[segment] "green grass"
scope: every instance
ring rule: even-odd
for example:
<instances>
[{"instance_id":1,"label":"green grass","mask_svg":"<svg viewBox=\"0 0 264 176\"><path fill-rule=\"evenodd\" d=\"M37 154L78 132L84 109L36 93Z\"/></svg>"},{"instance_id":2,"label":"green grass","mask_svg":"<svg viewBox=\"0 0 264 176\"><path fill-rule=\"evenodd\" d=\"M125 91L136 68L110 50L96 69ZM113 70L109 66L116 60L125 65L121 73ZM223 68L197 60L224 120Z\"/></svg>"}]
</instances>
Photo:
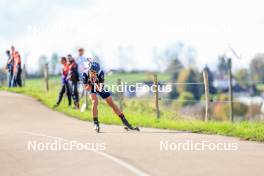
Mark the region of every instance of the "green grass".
<instances>
[{"instance_id":1,"label":"green grass","mask_svg":"<svg viewBox=\"0 0 264 176\"><path fill-rule=\"evenodd\" d=\"M137 83L135 82L152 81L153 79L153 73L149 72L141 73L131 73L127 72L129 73L117 73L110 75L106 75L106 83L108 84L112 84L117 82L117 79L121 79L123 82L127 82L128 84ZM171 78L169 74L163 73L158 73L157 75L159 80L166 81L170 80Z\"/></svg>"},{"instance_id":2,"label":"green grass","mask_svg":"<svg viewBox=\"0 0 264 176\"><path fill-rule=\"evenodd\" d=\"M264 84L257 84L257 90L262 91L263 93L264 89Z\"/></svg>"},{"instance_id":3,"label":"green grass","mask_svg":"<svg viewBox=\"0 0 264 176\"><path fill-rule=\"evenodd\" d=\"M163 109L161 118L158 121L155 117L155 112L152 106L147 102L140 102L140 100L126 100L126 106L124 112L131 123L138 126L145 127L151 127L156 128L189 131L197 133L215 134L238 137L245 140L248 140L264 142L264 122L238 122L234 123L224 122L214 122L216 121L205 122L197 120L187 120L182 118L176 113L172 113L172 108L171 110L167 109L166 111ZM51 108L55 104L57 97L59 86L59 79L56 77L50 79L50 90L48 93L44 91L44 85L42 79L31 79L26 81L26 87L20 88L14 88L10 89L6 88L0 88L0 90L5 90L23 94L28 95L35 98L41 102L45 105ZM99 116L101 123L108 124L117 124L121 125L120 121L108 106L102 101L100 101L99 108ZM91 121L90 108L89 106L87 111L83 113L79 111L72 108L67 107L67 103L66 100L63 100L60 106L56 110L65 114L76 118L87 121Z\"/></svg>"},{"instance_id":4,"label":"green grass","mask_svg":"<svg viewBox=\"0 0 264 176\"><path fill-rule=\"evenodd\" d=\"M143 83L141 82L148 81L153 81L153 73L149 72L135 73L124 72L126 73L116 73L109 75L108 73L105 77L105 84L112 85L117 83L117 79L121 79L123 81L121 82L125 82L128 84ZM163 73L158 73L157 75L159 80L166 81L170 81L171 77L169 74ZM58 76L54 76L50 78L53 84L60 84L60 77ZM39 80L38 78L34 78L29 80L29 83L31 83L31 80Z\"/></svg>"}]
</instances>

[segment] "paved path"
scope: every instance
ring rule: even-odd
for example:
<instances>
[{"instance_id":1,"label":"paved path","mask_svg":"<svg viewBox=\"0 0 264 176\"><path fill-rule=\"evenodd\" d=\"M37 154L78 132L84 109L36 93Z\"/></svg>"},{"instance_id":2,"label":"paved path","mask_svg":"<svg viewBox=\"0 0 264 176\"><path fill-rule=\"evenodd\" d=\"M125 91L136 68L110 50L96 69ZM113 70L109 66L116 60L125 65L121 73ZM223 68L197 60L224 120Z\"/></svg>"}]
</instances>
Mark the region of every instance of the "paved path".
<instances>
[{"instance_id":1,"label":"paved path","mask_svg":"<svg viewBox=\"0 0 264 176\"><path fill-rule=\"evenodd\" d=\"M247 176L251 175L258 176L263 176L264 150L264 143L242 141L236 138L226 137L215 135L206 135L183 132L144 128L140 133L130 132L124 131L122 127L118 126L102 125L102 133L96 134L92 129L92 124L72 118L60 113L48 109L32 98L17 94L5 92L0 92L0 175L3 176L61 176L104 175L102 176L150 175L161 176L165 175L180 176L190 175L197 176L217 176L232 175ZM89 147L94 147L105 148L105 150L76 150L70 151L64 150L58 151L54 151L54 145L59 144L77 144L85 144ZM203 151L198 151L200 143L213 145L222 144L232 149L238 148L238 151L211 151L208 147ZM160 150L161 141L164 145L167 141L171 148L169 151ZM195 151L185 151L187 145L191 143L198 146ZM34 144L38 145L38 151L32 151ZM41 151L44 145L48 149L44 151ZM179 149L181 151L175 150L175 146ZM53 144L53 148L47 145ZM178 145L182 142L182 147Z\"/></svg>"}]
</instances>

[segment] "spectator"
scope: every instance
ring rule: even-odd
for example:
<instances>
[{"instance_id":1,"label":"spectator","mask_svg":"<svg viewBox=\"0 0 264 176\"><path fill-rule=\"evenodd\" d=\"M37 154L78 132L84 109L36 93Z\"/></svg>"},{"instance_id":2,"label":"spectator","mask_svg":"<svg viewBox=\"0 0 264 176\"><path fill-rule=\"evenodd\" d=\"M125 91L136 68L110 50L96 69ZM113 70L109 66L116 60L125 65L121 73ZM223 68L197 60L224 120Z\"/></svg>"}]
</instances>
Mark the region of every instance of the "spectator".
<instances>
[{"instance_id":1,"label":"spectator","mask_svg":"<svg viewBox=\"0 0 264 176\"><path fill-rule=\"evenodd\" d=\"M74 103L75 109L79 109L79 100L78 87L79 75L78 70L78 66L74 59L71 55L68 55L68 62L69 70L68 77L67 79L69 80L69 84L71 88L72 96Z\"/></svg>"},{"instance_id":2,"label":"spectator","mask_svg":"<svg viewBox=\"0 0 264 176\"><path fill-rule=\"evenodd\" d=\"M81 80L81 76L84 71L87 70L88 70L89 64L90 61L86 58L84 56L84 49L82 48L81 47L78 51L79 54L76 60L76 62L78 66L79 80Z\"/></svg>"},{"instance_id":3,"label":"spectator","mask_svg":"<svg viewBox=\"0 0 264 176\"><path fill-rule=\"evenodd\" d=\"M60 63L61 61L61 63L63 67L61 71L61 76L62 84L59 94L58 99L56 105L54 105L54 108L58 107L60 104L64 94L66 91L66 93L68 100L68 106L71 106L71 92L67 77L69 72L69 66L68 66L66 57L62 57Z\"/></svg>"},{"instance_id":4,"label":"spectator","mask_svg":"<svg viewBox=\"0 0 264 176\"><path fill-rule=\"evenodd\" d=\"M14 60L13 59L11 56L10 50L8 50L6 51L7 59L7 63L6 67L7 73L7 85L9 88L12 87L13 71Z\"/></svg>"},{"instance_id":5,"label":"spectator","mask_svg":"<svg viewBox=\"0 0 264 176\"><path fill-rule=\"evenodd\" d=\"M20 55L18 51L16 51L14 46L12 46L11 49L12 53L11 56L12 54L12 59L14 63L13 66L13 72L12 87L16 87L17 86L22 87L21 73L22 73L21 63L21 59Z\"/></svg>"}]
</instances>

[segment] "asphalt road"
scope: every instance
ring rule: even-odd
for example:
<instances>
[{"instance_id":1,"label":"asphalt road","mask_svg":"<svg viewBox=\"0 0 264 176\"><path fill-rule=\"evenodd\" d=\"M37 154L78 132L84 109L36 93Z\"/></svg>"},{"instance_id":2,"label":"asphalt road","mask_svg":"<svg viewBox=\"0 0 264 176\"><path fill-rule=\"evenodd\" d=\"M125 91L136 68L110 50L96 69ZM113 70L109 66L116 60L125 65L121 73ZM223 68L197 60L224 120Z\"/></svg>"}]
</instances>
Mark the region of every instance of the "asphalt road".
<instances>
[{"instance_id":1,"label":"asphalt road","mask_svg":"<svg viewBox=\"0 0 264 176\"><path fill-rule=\"evenodd\" d=\"M17 94L5 92L0 92L0 176L57 176L61 175L65 176L100 175L106 176L149 175L161 176L165 175L180 176L190 175L197 176L218 176L228 175L251 176L263 176L264 150L264 144L255 142L242 141L236 138L227 137L215 135L209 135L197 134L185 132L143 128L140 133L136 132L127 132L120 126L102 125L102 133L97 134L93 131L92 124L87 122L75 119L49 109L45 107L32 98ZM205 147L203 151L201 147Z\"/></svg>"}]
</instances>

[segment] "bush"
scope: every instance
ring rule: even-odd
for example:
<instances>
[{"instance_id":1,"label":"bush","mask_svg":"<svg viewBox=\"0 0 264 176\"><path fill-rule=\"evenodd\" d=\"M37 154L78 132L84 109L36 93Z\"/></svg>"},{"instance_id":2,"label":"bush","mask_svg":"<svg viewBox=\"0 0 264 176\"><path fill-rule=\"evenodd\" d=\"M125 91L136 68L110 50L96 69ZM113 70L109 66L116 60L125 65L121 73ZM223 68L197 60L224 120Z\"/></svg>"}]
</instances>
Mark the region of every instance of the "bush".
<instances>
[{"instance_id":1,"label":"bush","mask_svg":"<svg viewBox=\"0 0 264 176\"><path fill-rule=\"evenodd\" d=\"M128 101L125 101L125 106L129 108L131 110L136 112L145 113L151 113L155 112L155 110L154 103L150 103L149 101L141 100L132 100Z\"/></svg>"},{"instance_id":2,"label":"bush","mask_svg":"<svg viewBox=\"0 0 264 176\"><path fill-rule=\"evenodd\" d=\"M200 119L200 120L204 119L205 112L205 108L204 104L198 103L197 104L189 106L185 106L181 108L180 109L179 111L181 115L183 115L187 118L193 118Z\"/></svg>"},{"instance_id":3,"label":"bush","mask_svg":"<svg viewBox=\"0 0 264 176\"><path fill-rule=\"evenodd\" d=\"M205 95L204 94L200 97L200 101L203 102L205 101ZM212 94L209 94L209 101L212 101L214 97Z\"/></svg>"},{"instance_id":4,"label":"bush","mask_svg":"<svg viewBox=\"0 0 264 176\"><path fill-rule=\"evenodd\" d=\"M234 115L237 116L245 118L246 115L248 111L248 106L242 103L238 102L234 103Z\"/></svg>"},{"instance_id":5,"label":"bush","mask_svg":"<svg viewBox=\"0 0 264 176\"><path fill-rule=\"evenodd\" d=\"M212 115L213 118L217 120L224 121L229 120L229 104L225 103L217 103L217 104L213 106ZM244 119L247 113L248 109L247 105L244 104L239 102L235 102L237 103L234 103L234 116L239 117L243 117Z\"/></svg>"},{"instance_id":6,"label":"bush","mask_svg":"<svg viewBox=\"0 0 264 176\"><path fill-rule=\"evenodd\" d=\"M253 104L249 105L246 117L248 118L246 119L253 120L260 115L261 115L261 106L263 105L259 104Z\"/></svg>"},{"instance_id":7,"label":"bush","mask_svg":"<svg viewBox=\"0 0 264 176\"><path fill-rule=\"evenodd\" d=\"M229 96L226 94L220 94L216 96L216 101L229 101Z\"/></svg>"},{"instance_id":8,"label":"bush","mask_svg":"<svg viewBox=\"0 0 264 176\"><path fill-rule=\"evenodd\" d=\"M229 108L228 104L217 103L217 104L213 106L212 115L213 119L221 121L225 121L229 119Z\"/></svg>"},{"instance_id":9,"label":"bush","mask_svg":"<svg viewBox=\"0 0 264 176\"><path fill-rule=\"evenodd\" d=\"M188 92L182 92L179 97L178 100L180 105L183 106L191 105L195 104L195 100L194 102L195 99L192 93Z\"/></svg>"}]
</instances>

